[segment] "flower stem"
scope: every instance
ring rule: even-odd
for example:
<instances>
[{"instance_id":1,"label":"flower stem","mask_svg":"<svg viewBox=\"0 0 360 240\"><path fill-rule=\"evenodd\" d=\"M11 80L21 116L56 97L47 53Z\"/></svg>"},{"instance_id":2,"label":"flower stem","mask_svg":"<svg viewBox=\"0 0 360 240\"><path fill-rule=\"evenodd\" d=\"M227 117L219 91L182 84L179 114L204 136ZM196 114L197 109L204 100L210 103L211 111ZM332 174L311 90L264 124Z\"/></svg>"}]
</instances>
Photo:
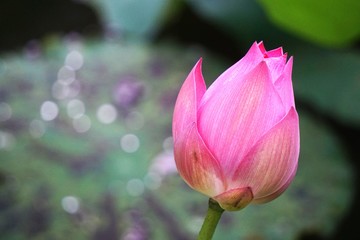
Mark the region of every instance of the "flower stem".
<instances>
[{"instance_id":1,"label":"flower stem","mask_svg":"<svg viewBox=\"0 0 360 240\"><path fill-rule=\"evenodd\" d=\"M217 225L220 219L222 214L225 211L219 205L216 201L210 198L209 201L208 211L203 224L200 231L197 239L200 240L211 240L215 231Z\"/></svg>"}]
</instances>

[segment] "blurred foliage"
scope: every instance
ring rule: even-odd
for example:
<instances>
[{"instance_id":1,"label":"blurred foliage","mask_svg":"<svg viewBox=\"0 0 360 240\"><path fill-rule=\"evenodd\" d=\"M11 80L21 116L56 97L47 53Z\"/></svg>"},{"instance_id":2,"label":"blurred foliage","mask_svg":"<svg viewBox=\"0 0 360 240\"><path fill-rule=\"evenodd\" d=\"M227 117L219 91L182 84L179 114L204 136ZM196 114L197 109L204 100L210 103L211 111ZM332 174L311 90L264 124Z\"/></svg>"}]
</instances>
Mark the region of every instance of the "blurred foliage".
<instances>
[{"instance_id":1,"label":"blurred foliage","mask_svg":"<svg viewBox=\"0 0 360 240\"><path fill-rule=\"evenodd\" d=\"M319 0L315 1L309 0L258 0L264 7L271 20L283 28L301 37L322 45L337 47L348 45L359 39L360 35L360 2L352 0Z\"/></svg>"},{"instance_id":2,"label":"blurred foliage","mask_svg":"<svg viewBox=\"0 0 360 240\"><path fill-rule=\"evenodd\" d=\"M294 86L297 97L310 103L331 115L351 124L358 127L360 126L360 61L360 53L359 49L353 50L328 50L302 45L295 47L291 53L295 56L294 75Z\"/></svg>"},{"instance_id":3,"label":"blurred foliage","mask_svg":"<svg viewBox=\"0 0 360 240\"><path fill-rule=\"evenodd\" d=\"M177 40L176 31L181 24L171 25L184 9L191 9L201 18L234 40L238 45L232 47L245 52L254 41L264 40L267 49L282 46L294 59L294 88L299 109L303 109L302 103L308 103L316 111L326 114L337 121L344 122L349 129L358 129L360 102L359 96L360 56L359 49L348 45L358 40L359 26L356 2L342 1L340 7L333 0L321 10L315 6L323 1L311 3L311 11L304 10L306 1L289 4L279 1L270 6L267 1L237 0L216 0L180 1L158 0L137 1L89 0L102 18L105 31L101 39L83 39L75 33L63 37L51 36L41 41L32 41L21 51L0 56L0 224L1 238L8 239L125 239L194 239L199 229L206 211L207 198L189 188L174 171L171 146L171 119L174 102L181 84L197 60L203 56L203 72L208 85L231 64L229 60L234 57L240 59L243 55L234 51L233 55L215 55L195 40L192 46L161 40L152 43L153 37L167 27L175 29L172 40ZM352 203L356 180L347 150L352 147L339 141L346 137L335 133L332 128L306 111L300 111L301 131L301 152L297 176L288 190L279 198L268 204L250 206L239 212L225 213L215 234L215 239L298 239L301 234L309 232L321 236L331 236ZM266 13L275 20L284 14L293 13L286 19L288 26L280 22L277 27L267 20ZM185 32L193 39L204 32L185 25ZM219 46L229 44L210 32L208 41L215 41ZM312 44L323 46L349 46L342 49L330 50ZM327 23L334 27L331 32Z\"/></svg>"},{"instance_id":4,"label":"blurred foliage","mask_svg":"<svg viewBox=\"0 0 360 240\"><path fill-rule=\"evenodd\" d=\"M103 15L104 23L108 29L118 34L133 40L143 38L147 39L152 37L156 33L167 18L169 18L178 10L179 0L151 0L141 1L125 0L121 1L113 0L91 0L91 3L98 7Z\"/></svg>"},{"instance_id":5,"label":"blurred foliage","mask_svg":"<svg viewBox=\"0 0 360 240\"><path fill-rule=\"evenodd\" d=\"M246 45L257 40L266 40L267 44L278 44L278 30L273 27L267 20L260 6L254 0L226 0L228 1L214 0L210 1L204 0L193 1L191 0L186 0L193 9L199 14L210 21L221 30L227 32L237 39L241 43Z\"/></svg>"},{"instance_id":6,"label":"blurred foliage","mask_svg":"<svg viewBox=\"0 0 360 240\"><path fill-rule=\"evenodd\" d=\"M187 0L187 2L195 8L195 10L221 28L229 32L240 40L245 41L264 40L274 42L281 40L288 39L282 32L282 29L301 38L317 44L329 47L343 47L352 44L358 40L360 36L360 18L359 14L360 8L360 4L358 1L348 0L344 1L336 0L307 1L299 0L294 1L288 0L261 0L257 1L247 0L211 0L213 1L201 0L197 1ZM281 30L268 21L264 11L270 18Z\"/></svg>"},{"instance_id":7,"label":"blurred foliage","mask_svg":"<svg viewBox=\"0 0 360 240\"><path fill-rule=\"evenodd\" d=\"M1 163L0 167L3 180L0 197L4 217L0 219L0 230L7 239L34 237L60 239L69 231L75 239L88 239L107 224L106 216L100 216L112 213L116 214L116 220L120 219L123 212L138 208L141 204L144 189L153 188L160 184L161 177L158 173L161 169L151 170L155 160L170 151L168 139L171 135L171 115L176 96L181 83L200 55L207 56L205 52L194 52L190 47L187 51L165 46L153 49L145 45L120 44L89 42L83 45L82 41L70 39L61 40L53 39L45 49L25 49L25 55L11 55L3 58L0 87L1 91L2 116L0 136ZM74 73L77 79L70 79L71 71L66 76L60 73L69 61L69 56L74 56L74 51L84 58L84 65ZM118 117L115 122L108 124L99 113L100 109L105 104L115 106ZM61 209L62 203L69 196L80 201L80 210L71 216ZM41 111L43 104L48 101L55 103L59 110L54 120L46 121L46 112ZM122 142L124 137L130 134L138 139L139 147L132 150L132 142L128 151ZM131 223L131 218L113 224L125 235L126 225ZM114 205L109 213L100 203L114 198ZM46 226L31 221L39 213L41 221L46 221ZM18 219L13 227L8 229L8 219ZM171 153L165 165L174 165ZM72 104L82 102L85 110L78 106L74 108ZM214 78L214 73L207 71L207 76ZM181 56L174 62L173 55ZM88 130L86 118L91 122ZM81 231L75 230L80 226Z\"/></svg>"}]
</instances>

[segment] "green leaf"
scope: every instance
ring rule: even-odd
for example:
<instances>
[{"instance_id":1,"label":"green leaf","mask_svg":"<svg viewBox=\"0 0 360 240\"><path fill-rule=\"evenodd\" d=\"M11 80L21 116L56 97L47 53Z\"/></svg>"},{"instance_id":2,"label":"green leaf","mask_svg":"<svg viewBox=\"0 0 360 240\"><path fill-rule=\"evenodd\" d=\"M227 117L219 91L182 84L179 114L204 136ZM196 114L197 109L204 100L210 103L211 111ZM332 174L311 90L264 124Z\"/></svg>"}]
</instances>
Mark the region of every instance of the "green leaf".
<instances>
[{"instance_id":1,"label":"green leaf","mask_svg":"<svg viewBox=\"0 0 360 240\"><path fill-rule=\"evenodd\" d=\"M360 1L346 0L319 0L315 1L311 0L259 0L259 3L261 3L272 21L279 26L296 35L315 43L332 47L341 47L350 44L359 38L360 34Z\"/></svg>"},{"instance_id":2,"label":"green leaf","mask_svg":"<svg viewBox=\"0 0 360 240\"><path fill-rule=\"evenodd\" d=\"M310 103L328 113L350 123L358 125L360 121L360 87L359 83L360 53L357 51L327 51L317 48L303 46L294 50L291 54L294 55L294 67L293 82L296 96Z\"/></svg>"}]
</instances>

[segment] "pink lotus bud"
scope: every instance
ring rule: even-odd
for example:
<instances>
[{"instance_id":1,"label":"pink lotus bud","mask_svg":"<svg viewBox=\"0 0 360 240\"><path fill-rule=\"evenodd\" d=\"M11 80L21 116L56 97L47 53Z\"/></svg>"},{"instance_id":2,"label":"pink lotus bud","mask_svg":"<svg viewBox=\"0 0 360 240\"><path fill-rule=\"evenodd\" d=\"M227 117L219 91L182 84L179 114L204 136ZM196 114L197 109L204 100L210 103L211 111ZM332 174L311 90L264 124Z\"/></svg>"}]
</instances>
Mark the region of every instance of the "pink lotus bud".
<instances>
[{"instance_id":1,"label":"pink lotus bud","mask_svg":"<svg viewBox=\"0 0 360 240\"><path fill-rule=\"evenodd\" d=\"M283 53L282 48L267 51L262 43L255 42L245 56L241 60L221 74L207 91L201 70L201 59L196 64L185 81L180 91L176 102L173 119L174 152L177 169L184 180L194 189L214 199L226 210L238 210L251 203L262 203L270 201L277 197L288 187L296 172L300 146L299 135L299 121L295 107L291 76L292 72L292 57L287 62L287 55Z\"/></svg>"}]
</instances>

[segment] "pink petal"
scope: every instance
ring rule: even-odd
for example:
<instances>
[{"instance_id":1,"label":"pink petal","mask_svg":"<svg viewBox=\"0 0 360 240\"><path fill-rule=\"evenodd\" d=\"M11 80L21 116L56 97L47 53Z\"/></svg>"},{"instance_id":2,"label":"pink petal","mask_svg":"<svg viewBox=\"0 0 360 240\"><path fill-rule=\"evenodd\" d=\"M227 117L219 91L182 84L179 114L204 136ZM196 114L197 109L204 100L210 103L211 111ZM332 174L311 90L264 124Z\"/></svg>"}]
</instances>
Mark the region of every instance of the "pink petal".
<instances>
[{"instance_id":1,"label":"pink petal","mask_svg":"<svg viewBox=\"0 0 360 240\"><path fill-rule=\"evenodd\" d=\"M265 54L266 56L266 57L270 58L283 56L284 54L283 55L283 51L282 47L279 47L279 48L268 51L267 50Z\"/></svg>"},{"instance_id":2,"label":"pink petal","mask_svg":"<svg viewBox=\"0 0 360 240\"><path fill-rule=\"evenodd\" d=\"M264 57L269 58L275 57L279 57L283 55L283 51L282 47L279 47L279 48L268 51L266 49L263 42L262 41L256 45L258 45L258 47L264 56Z\"/></svg>"},{"instance_id":3,"label":"pink petal","mask_svg":"<svg viewBox=\"0 0 360 240\"><path fill-rule=\"evenodd\" d=\"M258 43L257 44L258 47L262 53L263 54L265 54L267 52L263 42L262 41Z\"/></svg>"},{"instance_id":4,"label":"pink petal","mask_svg":"<svg viewBox=\"0 0 360 240\"><path fill-rule=\"evenodd\" d=\"M282 187L277 190L273 193L269 195L258 198L253 200L252 203L259 204L266 203L271 201L278 197L287 189L294 178L296 174L297 170L297 167L296 167L293 172L290 176L289 178Z\"/></svg>"},{"instance_id":5,"label":"pink petal","mask_svg":"<svg viewBox=\"0 0 360 240\"><path fill-rule=\"evenodd\" d=\"M284 68L283 72L280 77L276 80L274 85L278 92L287 111L292 107L295 107L294 96L293 92L292 79L292 74L293 58L291 57L288 61Z\"/></svg>"},{"instance_id":6,"label":"pink petal","mask_svg":"<svg viewBox=\"0 0 360 240\"><path fill-rule=\"evenodd\" d=\"M245 75L238 73L236 77L225 86L217 90L216 94L209 96L206 102L201 101L198 126L200 134L208 147L221 164L226 175L232 175L235 170L234 166L237 166L253 146L260 138L286 115L281 100L272 83L266 62L262 61L252 71ZM204 94L205 99L209 91Z\"/></svg>"},{"instance_id":7,"label":"pink petal","mask_svg":"<svg viewBox=\"0 0 360 240\"><path fill-rule=\"evenodd\" d=\"M255 200L265 198L265 200L278 196L285 189L281 189L287 186L295 173L297 165L299 153L299 129L298 116L295 109L291 108L285 118L274 127L261 139L247 155L244 160L238 165L237 169L232 178L233 182L228 186L231 188L235 188L248 186L251 187Z\"/></svg>"},{"instance_id":8,"label":"pink petal","mask_svg":"<svg viewBox=\"0 0 360 240\"><path fill-rule=\"evenodd\" d=\"M217 94L219 88L223 88L223 86L227 83L232 81L238 79L239 75L244 75L248 73L250 71L258 64L262 61L263 61L263 54L259 48L257 43L255 42L251 47L245 56L240 60L229 68L218 77L212 84L207 91L206 97L205 95L202 101L206 102L209 97Z\"/></svg>"},{"instance_id":9,"label":"pink petal","mask_svg":"<svg viewBox=\"0 0 360 240\"><path fill-rule=\"evenodd\" d=\"M266 62L270 70L272 82L274 83L279 77L283 73L287 58L287 56L286 54L278 57L266 58L264 59Z\"/></svg>"},{"instance_id":10,"label":"pink petal","mask_svg":"<svg viewBox=\"0 0 360 240\"><path fill-rule=\"evenodd\" d=\"M211 197L215 196L223 192L226 188L226 182L218 162L213 156L202 140L197 130L196 124L194 123L179 134L174 144L174 151L177 168L179 173L189 186L202 193Z\"/></svg>"},{"instance_id":11,"label":"pink petal","mask_svg":"<svg viewBox=\"0 0 360 240\"><path fill-rule=\"evenodd\" d=\"M268 64L273 82L281 75L284 69L285 63L286 65L287 54L283 54L283 50L280 46L279 48L268 51L266 51L265 47L262 41L258 45L258 47L263 55L263 58L266 62Z\"/></svg>"},{"instance_id":12,"label":"pink petal","mask_svg":"<svg viewBox=\"0 0 360 240\"><path fill-rule=\"evenodd\" d=\"M174 110L173 119L173 136L175 141L179 134L180 134L190 125L197 122L197 112L200 101L206 90L206 86L202 75L201 68L202 58L196 64L192 70L183 84L178 95Z\"/></svg>"}]
</instances>

